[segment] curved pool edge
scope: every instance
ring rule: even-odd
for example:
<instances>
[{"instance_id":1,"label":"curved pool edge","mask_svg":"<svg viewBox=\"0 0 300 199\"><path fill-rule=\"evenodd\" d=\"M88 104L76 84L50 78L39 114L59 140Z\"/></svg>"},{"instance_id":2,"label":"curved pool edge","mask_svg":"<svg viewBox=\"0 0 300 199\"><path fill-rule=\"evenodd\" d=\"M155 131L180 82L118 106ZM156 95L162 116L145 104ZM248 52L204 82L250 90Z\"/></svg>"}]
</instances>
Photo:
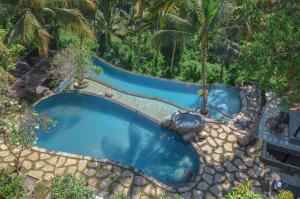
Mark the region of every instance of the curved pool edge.
<instances>
[{"instance_id":1,"label":"curved pool edge","mask_svg":"<svg viewBox=\"0 0 300 199\"><path fill-rule=\"evenodd\" d=\"M201 165L204 165L204 161L202 152L199 148L197 144L194 142L189 141L198 155L199 167L197 176L195 176L193 180L186 185L182 187L169 186L152 177L148 175L144 172L133 167L125 164L120 163L120 162L104 158L93 158L95 157L81 155L70 153L59 151L50 150L48 149L35 146L32 149L37 152L46 153L50 155L54 155L85 160L97 162L110 164L124 168L132 171L139 174L155 184L161 188L171 192L185 192L190 190L194 188L199 182L202 177L204 171L204 167ZM33 108L38 104L43 101L51 97L62 94L62 93L66 94L71 93L76 93L94 96L100 98L110 101L119 105L126 109L130 110L155 123L160 126L161 125L159 121L133 108L115 100L106 97L102 95L84 91L63 91L63 92L51 94L40 99L31 106Z\"/></svg>"},{"instance_id":2,"label":"curved pool edge","mask_svg":"<svg viewBox=\"0 0 300 199\"><path fill-rule=\"evenodd\" d=\"M105 64L114 69L126 73L136 76L139 76L156 80L180 84L187 86L202 86L202 83L195 83L178 80L156 77L140 73L127 70L112 64L102 58L97 56L93 56L92 58L104 63ZM99 83L110 88L128 95L139 97L163 102L180 109L184 110L193 111L198 110L195 108L187 108L177 104L171 101L158 97L149 96L132 92L127 91L119 88L103 81L92 77L85 78ZM240 96L241 89L238 88L238 89L232 86L219 83L209 83L211 84L207 84L208 88L214 88L214 87L230 89L237 93L241 102L242 102L241 94ZM221 110L217 108L210 106L210 108L211 108L218 112L230 120L234 119L236 116L240 114L243 108L242 106L241 109L239 113L237 114L232 115ZM229 121L227 120L218 120L202 115L203 117L208 118L214 121L215 122L222 121L220 122Z\"/></svg>"},{"instance_id":3,"label":"curved pool edge","mask_svg":"<svg viewBox=\"0 0 300 199\"><path fill-rule=\"evenodd\" d=\"M86 79L100 84L113 90L117 91L126 95L152 100L157 101L164 103L165 103L179 109L189 111L196 111L196 109L188 108L181 106L175 103L168 100L163 99L163 98L147 96L142 94L138 94L133 92L125 91L127 90L120 89L112 85L100 80L91 77L87 77ZM219 120L208 117L199 113L202 116L209 122L214 123L225 123L230 120L232 120L242 112L233 116L235 117L229 116L225 113L217 109L218 108L210 107L212 108L220 113L226 117L230 119L226 120ZM221 84L217 84L213 86L222 86L226 88L229 88L225 85ZM241 95L239 95L241 101L242 103ZM80 92L84 92L86 91L82 91ZM243 106L241 109L242 110Z\"/></svg>"}]
</instances>

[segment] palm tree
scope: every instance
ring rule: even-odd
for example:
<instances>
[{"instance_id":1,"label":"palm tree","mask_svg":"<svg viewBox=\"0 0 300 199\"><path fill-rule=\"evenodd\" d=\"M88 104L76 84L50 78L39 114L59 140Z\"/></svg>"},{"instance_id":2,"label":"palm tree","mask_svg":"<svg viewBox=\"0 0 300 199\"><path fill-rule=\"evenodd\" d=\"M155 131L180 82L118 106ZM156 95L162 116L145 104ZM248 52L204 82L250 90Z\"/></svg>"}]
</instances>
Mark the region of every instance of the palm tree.
<instances>
[{"instance_id":1,"label":"palm tree","mask_svg":"<svg viewBox=\"0 0 300 199\"><path fill-rule=\"evenodd\" d=\"M155 32L152 37L152 41L154 42L155 46L165 46L169 44L171 44L172 48L172 55L171 60L170 71L171 75L173 74L174 58L175 58L176 50L179 44L182 44L184 40L187 36L191 35L193 27L192 26L187 20L182 19L179 17L175 15L170 14L166 14L162 16L161 21L161 25L162 29Z\"/></svg>"},{"instance_id":2,"label":"palm tree","mask_svg":"<svg viewBox=\"0 0 300 199\"><path fill-rule=\"evenodd\" d=\"M200 93L201 96L203 96L202 102L201 109L202 114L207 114L207 100L208 94L206 78L206 62L207 46L210 38L214 30L217 19L217 15L221 6L222 0L203 0L195 2L195 9L197 17L197 24L198 28L199 36L201 51L202 73L201 74L203 89Z\"/></svg>"},{"instance_id":3,"label":"palm tree","mask_svg":"<svg viewBox=\"0 0 300 199\"><path fill-rule=\"evenodd\" d=\"M102 0L98 5L98 7L96 13L96 22L97 38L98 40L103 42L102 47L102 51L105 52L108 48L112 39L117 39L126 35L128 31L128 14L124 11L118 8L117 7L116 3L112 2L109 0Z\"/></svg>"},{"instance_id":4,"label":"palm tree","mask_svg":"<svg viewBox=\"0 0 300 199\"><path fill-rule=\"evenodd\" d=\"M137 13L138 19L137 36L137 50L138 64L140 64L141 47L141 38L142 24L144 11L146 7L146 5L144 4L146 4L145 0L138 0L136 3L136 4L135 8Z\"/></svg>"},{"instance_id":5,"label":"palm tree","mask_svg":"<svg viewBox=\"0 0 300 199\"><path fill-rule=\"evenodd\" d=\"M8 5L13 6L16 11L16 21L8 37L8 42L16 41L17 40L27 46L31 46L33 44L37 45L38 47L39 54L43 56L47 56L50 42L52 38L51 34L48 32L47 27L50 24L55 24L59 26L62 26L78 34L82 38L88 37L91 38L95 38L90 29L84 17L80 11L77 8L95 9L93 2L90 0L11 0L0 0L0 5Z\"/></svg>"}]
</instances>

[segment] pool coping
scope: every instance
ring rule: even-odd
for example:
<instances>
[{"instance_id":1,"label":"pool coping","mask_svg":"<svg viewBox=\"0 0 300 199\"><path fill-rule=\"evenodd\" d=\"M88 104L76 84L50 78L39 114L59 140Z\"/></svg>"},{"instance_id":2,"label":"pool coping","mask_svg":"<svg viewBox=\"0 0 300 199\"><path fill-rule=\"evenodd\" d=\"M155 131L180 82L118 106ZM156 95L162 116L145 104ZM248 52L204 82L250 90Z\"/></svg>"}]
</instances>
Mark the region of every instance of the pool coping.
<instances>
[{"instance_id":1,"label":"pool coping","mask_svg":"<svg viewBox=\"0 0 300 199\"><path fill-rule=\"evenodd\" d=\"M190 111L195 111L199 109L200 108L187 108L177 104L171 101L158 97L153 96L149 96L128 91L119 88L115 86L98 79L89 76L85 78L98 83L99 83L112 89L128 95L154 100L163 102L180 109ZM200 83L185 82L183 81L158 77L154 77L149 75L139 73L127 70L112 64L101 58L97 56L93 56L93 59L94 58L117 70L137 76L140 76L152 79L175 83L180 84L187 86L202 86L202 84ZM232 86L219 83L210 83L212 84L207 84L208 89L215 87L231 89L239 94L241 90L233 87ZM212 106L208 105L211 108L220 113L231 120L233 119L240 114L244 106L240 105L242 106L240 112L237 114L232 115ZM215 122L221 121L219 122L229 121L227 120L217 120L201 114L204 117L212 120ZM241 95L240 94L239 96L242 105L242 100Z\"/></svg>"},{"instance_id":2,"label":"pool coping","mask_svg":"<svg viewBox=\"0 0 300 199\"><path fill-rule=\"evenodd\" d=\"M205 164L204 159L204 155L196 143L192 141L186 141L191 143L194 149L198 153L199 167L198 172L192 181L182 187L178 187L167 185L152 177L148 175L142 171L137 169L132 166L120 163L120 162L103 158L96 158L89 156L79 155L60 151L56 151L43 148L35 146L31 148L37 152L45 153L53 155L63 156L73 158L86 160L91 161L111 164L125 168L137 173L141 175L147 179L161 188L171 192L185 192L190 190L194 188L199 182L201 180L204 169L203 165ZM90 92L82 91L63 91L59 93L54 93L50 95L44 97L40 99L31 106L33 108L39 103L51 97L62 94L76 93L93 96L110 101L119 105L128 110L136 113L160 126L162 126L160 122L152 117L141 112L136 109L116 100L106 97L102 95Z\"/></svg>"}]
</instances>

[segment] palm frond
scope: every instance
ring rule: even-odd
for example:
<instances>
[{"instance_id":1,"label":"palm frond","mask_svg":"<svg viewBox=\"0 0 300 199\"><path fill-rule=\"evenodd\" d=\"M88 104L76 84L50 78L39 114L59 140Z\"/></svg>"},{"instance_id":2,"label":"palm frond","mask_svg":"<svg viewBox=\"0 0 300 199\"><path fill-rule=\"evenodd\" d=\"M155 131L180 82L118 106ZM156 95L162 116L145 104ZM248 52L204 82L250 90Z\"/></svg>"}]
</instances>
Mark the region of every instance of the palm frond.
<instances>
[{"instance_id":1,"label":"palm frond","mask_svg":"<svg viewBox=\"0 0 300 199\"><path fill-rule=\"evenodd\" d=\"M49 44L51 36L50 35L43 27L39 22L37 19L30 10L27 10L24 15L20 18L13 28L8 38L8 42L11 43L11 42L20 40L23 44L28 46L32 44L33 43L38 43L39 45L39 52L43 55L47 55L48 49Z\"/></svg>"},{"instance_id":2,"label":"palm frond","mask_svg":"<svg viewBox=\"0 0 300 199\"><path fill-rule=\"evenodd\" d=\"M69 29L73 32L84 38L86 38L95 39L94 35L91 30L86 21L84 17L80 11L76 9L70 9L56 8L52 8L52 9L56 14L56 16L55 17L59 24Z\"/></svg>"},{"instance_id":3,"label":"palm frond","mask_svg":"<svg viewBox=\"0 0 300 199\"><path fill-rule=\"evenodd\" d=\"M96 10L96 6L93 0L46 0L47 4L47 5L62 8L67 8L71 9L72 8L85 9L93 11Z\"/></svg>"},{"instance_id":4,"label":"palm frond","mask_svg":"<svg viewBox=\"0 0 300 199\"><path fill-rule=\"evenodd\" d=\"M50 37L49 33L45 30L44 29L41 29L37 30L37 39L39 55L47 56L48 54L49 45L50 41Z\"/></svg>"},{"instance_id":5,"label":"palm frond","mask_svg":"<svg viewBox=\"0 0 300 199\"><path fill-rule=\"evenodd\" d=\"M155 44L160 45L168 43L170 43L170 41L181 41L185 39L186 37L191 35L190 33L182 31L176 30L160 30L156 32L155 32L152 37L151 40L152 43Z\"/></svg>"},{"instance_id":6,"label":"palm frond","mask_svg":"<svg viewBox=\"0 0 300 199\"><path fill-rule=\"evenodd\" d=\"M194 31L194 28L192 24L187 20L180 18L180 17L173 14L166 14L162 16L161 21L161 26L164 30L164 26L166 29L166 27L170 29L170 28L174 30L178 30L191 33L192 32Z\"/></svg>"}]
</instances>

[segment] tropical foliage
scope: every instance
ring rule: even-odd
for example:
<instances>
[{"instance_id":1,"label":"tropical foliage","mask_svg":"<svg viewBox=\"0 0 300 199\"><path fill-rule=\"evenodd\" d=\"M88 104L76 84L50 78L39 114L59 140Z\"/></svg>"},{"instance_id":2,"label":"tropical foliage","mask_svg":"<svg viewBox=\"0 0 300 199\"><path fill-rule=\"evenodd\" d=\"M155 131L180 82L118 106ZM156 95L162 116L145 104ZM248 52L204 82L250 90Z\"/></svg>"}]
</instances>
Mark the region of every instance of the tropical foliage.
<instances>
[{"instance_id":1,"label":"tropical foliage","mask_svg":"<svg viewBox=\"0 0 300 199\"><path fill-rule=\"evenodd\" d=\"M94 199L93 191L87 186L85 180L76 178L70 174L65 174L64 176L60 177L54 177L52 180L51 188L50 189L51 199L65 199L69 198L76 199Z\"/></svg>"},{"instance_id":2,"label":"tropical foliage","mask_svg":"<svg viewBox=\"0 0 300 199\"><path fill-rule=\"evenodd\" d=\"M88 9L92 10L95 9L95 5L89 0L77 0L73 1L63 0L55 0L51 1L47 0L17 0L13 1L1 0L0 5L6 7L5 11L9 12L13 9L15 13L11 22L14 24L7 39L9 43L17 41L20 42L28 47L32 45L37 47L40 55L47 55L48 53L49 45L52 39L56 41L57 32L60 27L67 28L78 34L81 38L86 37L93 38L93 35L84 17L78 8L83 9Z\"/></svg>"},{"instance_id":3,"label":"tropical foliage","mask_svg":"<svg viewBox=\"0 0 300 199\"><path fill-rule=\"evenodd\" d=\"M240 185L236 187L235 187L233 191L227 194L226 193L225 199L263 199L263 196L261 194L254 191L253 191L251 183L248 180Z\"/></svg>"}]
</instances>

